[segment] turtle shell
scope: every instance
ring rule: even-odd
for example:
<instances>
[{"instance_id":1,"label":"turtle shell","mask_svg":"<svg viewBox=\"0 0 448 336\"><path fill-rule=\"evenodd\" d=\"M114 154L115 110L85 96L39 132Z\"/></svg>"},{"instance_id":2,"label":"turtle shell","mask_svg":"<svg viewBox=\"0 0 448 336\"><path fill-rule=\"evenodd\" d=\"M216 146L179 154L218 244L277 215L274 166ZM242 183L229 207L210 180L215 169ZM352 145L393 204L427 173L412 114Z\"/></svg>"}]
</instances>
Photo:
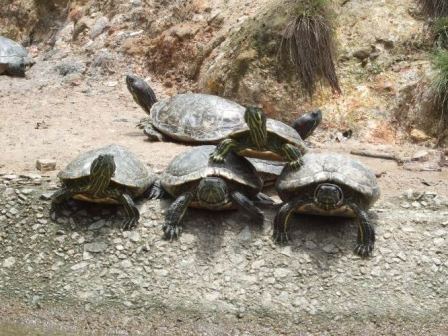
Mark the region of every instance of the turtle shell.
<instances>
[{"instance_id":1,"label":"turtle shell","mask_svg":"<svg viewBox=\"0 0 448 336\"><path fill-rule=\"evenodd\" d=\"M266 126L267 130L268 138L276 137L280 139L280 141L294 145L298 145L300 147L306 147L303 141L297 131L291 127L280 121L273 119L267 119ZM238 154L250 157L269 160L284 161L284 158L276 153L268 151L263 151L261 152L248 148L243 150ZM249 136L249 129L246 123L244 126L230 134L230 138L240 138L245 136Z\"/></svg>"},{"instance_id":2,"label":"turtle shell","mask_svg":"<svg viewBox=\"0 0 448 336\"><path fill-rule=\"evenodd\" d=\"M24 64L29 63L30 59L29 58L26 49L16 42L12 40L2 36L0 36L0 64L11 64L23 62Z\"/></svg>"},{"instance_id":3,"label":"turtle shell","mask_svg":"<svg viewBox=\"0 0 448 336\"><path fill-rule=\"evenodd\" d=\"M276 180L281 173L285 165L285 162L276 161L272 161L255 158L247 158L250 163L254 166L257 172L263 181L264 187L274 184Z\"/></svg>"},{"instance_id":4,"label":"turtle shell","mask_svg":"<svg viewBox=\"0 0 448 336\"><path fill-rule=\"evenodd\" d=\"M296 196L307 193L318 184L327 182L336 184L342 188L354 191L364 200L365 206L370 207L380 197L380 190L375 176L371 170L359 162L343 155L330 153L309 153L303 156L304 165L298 170L284 169L277 181L276 187L280 197L283 201L287 201Z\"/></svg>"},{"instance_id":5,"label":"turtle shell","mask_svg":"<svg viewBox=\"0 0 448 336\"><path fill-rule=\"evenodd\" d=\"M81 154L70 163L57 176L63 181L80 179L89 176L91 163L101 154L113 154L116 167L115 172L111 180L119 185L132 189L135 197L143 192L154 182L155 178L154 174L131 152L126 148L119 145L113 144L97 149L91 150Z\"/></svg>"},{"instance_id":6,"label":"turtle shell","mask_svg":"<svg viewBox=\"0 0 448 336\"><path fill-rule=\"evenodd\" d=\"M216 143L223 139L236 129L239 129L245 126L244 115L245 108L235 102L213 95L188 93L174 96L167 100L158 102L152 106L150 114L153 126L161 132L177 140L185 142L202 143Z\"/></svg>"},{"instance_id":7,"label":"turtle shell","mask_svg":"<svg viewBox=\"0 0 448 336\"><path fill-rule=\"evenodd\" d=\"M176 156L171 162L163 174L161 179L161 183L164 189L173 196L176 196L188 189L190 185L200 181L200 179L213 176L222 178L256 194L261 190L263 183L256 173L255 169L246 158L231 153L227 156L224 163L215 163L210 160L210 154L214 151L216 147L212 145L203 145L184 152Z\"/></svg>"}]
</instances>

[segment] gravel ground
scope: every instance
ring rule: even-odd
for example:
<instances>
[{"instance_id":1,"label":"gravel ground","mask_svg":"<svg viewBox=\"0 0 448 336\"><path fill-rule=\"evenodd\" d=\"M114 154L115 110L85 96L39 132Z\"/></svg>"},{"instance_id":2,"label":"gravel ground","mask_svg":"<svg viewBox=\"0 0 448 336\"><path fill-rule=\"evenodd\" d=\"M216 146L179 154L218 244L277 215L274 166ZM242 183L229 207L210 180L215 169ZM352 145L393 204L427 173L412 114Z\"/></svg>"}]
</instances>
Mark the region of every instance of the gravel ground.
<instances>
[{"instance_id":1,"label":"gravel ground","mask_svg":"<svg viewBox=\"0 0 448 336\"><path fill-rule=\"evenodd\" d=\"M192 209L187 215L184 232L180 240L172 243L162 240L160 227L168 201L140 201L141 221L136 230L120 232L119 227L121 212L111 207L69 202L54 220L48 217L49 202L47 198L55 186L54 179L34 174L0 176L0 296L22 306L22 310L41 308L40 320L66 330L127 334L173 334L230 335L303 334L336 335L341 326L344 333L385 334L390 330L397 334L440 335L446 333L448 326L444 320L448 306L448 261L446 249L448 226L448 202L446 196L431 192L406 192L400 197L382 198L371 212L376 224L377 240L374 257L363 261L352 253L356 234L355 223L337 219L330 225L321 219L310 216L295 217L290 225L292 241L288 247L277 247L270 240L274 209L266 209L266 220L262 228L252 225L249 218L235 211L214 213ZM56 307L61 307L59 320L50 316ZM2 315L5 320L11 322L11 310ZM74 312L77 317L66 318ZM25 321L33 320L30 314Z\"/></svg>"}]
</instances>

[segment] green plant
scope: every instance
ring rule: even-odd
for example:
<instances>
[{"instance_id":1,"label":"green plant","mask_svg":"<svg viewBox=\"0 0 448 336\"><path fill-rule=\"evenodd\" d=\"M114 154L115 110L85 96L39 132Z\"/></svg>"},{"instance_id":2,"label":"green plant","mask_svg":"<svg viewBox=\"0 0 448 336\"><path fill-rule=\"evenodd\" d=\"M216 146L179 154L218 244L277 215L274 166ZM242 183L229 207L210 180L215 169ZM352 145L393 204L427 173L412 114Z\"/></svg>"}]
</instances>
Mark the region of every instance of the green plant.
<instances>
[{"instance_id":1,"label":"green plant","mask_svg":"<svg viewBox=\"0 0 448 336\"><path fill-rule=\"evenodd\" d=\"M419 4L422 10L423 14L429 17L435 18L444 16L448 16L448 1L444 0L419 0Z\"/></svg>"},{"instance_id":2,"label":"green plant","mask_svg":"<svg viewBox=\"0 0 448 336\"><path fill-rule=\"evenodd\" d=\"M288 23L283 33L283 38L281 42L280 49L282 56L292 63L304 90L311 96L315 92L317 84L324 78L334 91L340 93L341 91L335 69L334 60L334 52L333 31L326 7L327 0L303 0L297 2L293 12L297 15L294 19Z\"/></svg>"},{"instance_id":3,"label":"green plant","mask_svg":"<svg viewBox=\"0 0 448 336\"><path fill-rule=\"evenodd\" d=\"M433 87L435 94L433 102L434 106L433 107L434 111L440 114L439 122L439 126L440 132L448 126L448 51L440 50L435 53L433 60L433 68L435 72L432 82Z\"/></svg>"},{"instance_id":4,"label":"green plant","mask_svg":"<svg viewBox=\"0 0 448 336\"><path fill-rule=\"evenodd\" d=\"M435 20L435 21L432 27L432 30L434 34L435 40L437 47L442 48L447 48L448 46L448 16L444 16Z\"/></svg>"}]
</instances>

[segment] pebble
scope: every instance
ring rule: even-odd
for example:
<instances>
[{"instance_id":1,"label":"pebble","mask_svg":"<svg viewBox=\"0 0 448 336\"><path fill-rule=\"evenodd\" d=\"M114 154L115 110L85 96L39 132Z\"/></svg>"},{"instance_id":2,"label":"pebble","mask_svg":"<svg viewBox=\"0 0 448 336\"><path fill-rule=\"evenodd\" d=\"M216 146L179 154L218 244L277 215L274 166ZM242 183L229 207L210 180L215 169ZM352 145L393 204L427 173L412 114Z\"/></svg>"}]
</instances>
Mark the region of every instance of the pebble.
<instances>
[{"instance_id":1,"label":"pebble","mask_svg":"<svg viewBox=\"0 0 448 336\"><path fill-rule=\"evenodd\" d=\"M83 262L78 263L70 267L70 269L75 271L78 270L79 270L86 267L87 265L88 267L88 263L83 261Z\"/></svg>"},{"instance_id":2,"label":"pebble","mask_svg":"<svg viewBox=\"0 0 448 336\"><path fill-rule=\"evenodd\" d=\"M13 266L16 262L16 258L14 257L9 257L5 259L3 263L3 267L5 268L9 268Z\"/></svg>"},{"instance_id":3,"label":"pebble","mask_svg":"<svg viewBox=\"0 0 448 336\"><path fill-rule=\"evenodd\" d=\"M133 242L139 242L141 238L139 233L136 231L130 231L128 234L128 238Z\"/></svg>"},{"instance_id":4,"label":"pebble","mask_svg":"<svg viewBox=\"0 0 448 336\"><path fill-rule=\"evenodd\" d=\"M98 230L103 227L106 223L107 222L103 219L100 219L100 220L93 222L90 226L89 224L88 230L95 231L93 230Z\"/></svg>"},{"instance_id":5,"label":"pebble","mask_svg":"<svg viewBox=\"0 0 448 336\"><path fill-rule=\"evenodd\" d=\"M56 161L51 159L38 159L36 162L36 168L40 171L45 172L50 171L54 171L56 168Z\"/></svg>"},{"instance_id":6,"label":"pebble","mask_svg":"<svg viewBox=\"0 0 448 336\"><path fill-rule=\"evenodd\" d=\"M96 242L92 243L88 243L84 245L84 250L88 252L98 253L102 252L107 249L107 244L103 242Z\"/></svg>"}]
</instances>

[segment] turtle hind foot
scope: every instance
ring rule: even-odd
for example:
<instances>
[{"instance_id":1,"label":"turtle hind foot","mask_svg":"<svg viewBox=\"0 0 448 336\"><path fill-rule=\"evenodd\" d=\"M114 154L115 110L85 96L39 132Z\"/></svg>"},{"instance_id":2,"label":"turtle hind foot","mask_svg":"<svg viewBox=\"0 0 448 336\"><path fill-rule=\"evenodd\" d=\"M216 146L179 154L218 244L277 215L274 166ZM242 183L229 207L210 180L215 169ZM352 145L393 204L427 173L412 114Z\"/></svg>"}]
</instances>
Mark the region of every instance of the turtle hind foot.
<instances>
[{"instance_id":1,"label":"turtle hind foot","mask_svg":"<svg viewBox=\"0 0 448 336\"><path fill-rule=\"evenodd\" d=\"M286 232L274 231L272 238L275 243L279 245L284 245L288 244L289 240L288 234Z\"/></svg>"},{"instance_id":2,"label":"turtle hind foot","mask_svg":"<svg viewBox=\"0 0 448 336\"><path fill-rule=\"evenodd\" d=\"M178 239L182 232L182 227L177 225L168 224L164 224L162 228L164 234L163 237L166 240L172 241L176 239Z\"/></svg>"}]
</instances>

